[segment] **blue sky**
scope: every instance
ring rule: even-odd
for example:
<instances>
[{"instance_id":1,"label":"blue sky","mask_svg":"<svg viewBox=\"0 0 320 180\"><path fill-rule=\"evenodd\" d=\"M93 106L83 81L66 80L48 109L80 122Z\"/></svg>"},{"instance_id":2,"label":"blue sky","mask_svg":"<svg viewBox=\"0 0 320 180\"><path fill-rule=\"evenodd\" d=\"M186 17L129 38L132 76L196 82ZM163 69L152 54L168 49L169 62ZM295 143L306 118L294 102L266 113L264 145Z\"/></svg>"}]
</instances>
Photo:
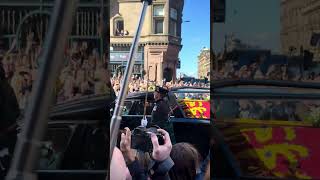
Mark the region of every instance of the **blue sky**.
<instances>
[{"instance_id":1,"label":"blue sky","mask_svg":"<svg viewBox=\"0 0 320 180\"><path fill-rule=\"evenodd\" d=\"M180 52L179 56L181 60L181 69L178 69L177 77L179 78L180 72L192 76L197 77L197 57L199 54L201 49L204 47L210 48L210 0L185 0L183 12L183 21L191 21L182 23L182 43L183 47Z\"/></svg>"},{"instance_id":2,"label":"blue sky","mask_svg":"<svg viewBox=\"0 0 320 180\"><path fill-rule=\"evenodd\" d=\"M226 23L224 24L221 23L213 25L213 45L212 47L215 52L223 50L224 45L224 38L225 34L230 34L232 33L246 44L257 45L263 48L270 49L274 52L279 52L280 48L280 0L227 0L226 8L227 10Z\"/></svg>"}]
</instances>

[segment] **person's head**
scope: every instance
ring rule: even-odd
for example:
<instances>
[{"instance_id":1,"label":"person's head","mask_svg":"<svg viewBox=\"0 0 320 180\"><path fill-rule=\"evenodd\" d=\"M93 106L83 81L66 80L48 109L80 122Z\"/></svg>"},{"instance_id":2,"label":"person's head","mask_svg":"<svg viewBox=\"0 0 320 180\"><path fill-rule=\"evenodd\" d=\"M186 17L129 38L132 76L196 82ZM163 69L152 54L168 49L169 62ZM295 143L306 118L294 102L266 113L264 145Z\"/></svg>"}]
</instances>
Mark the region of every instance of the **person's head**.
<instances>
[{"instance_id":1,"label":"person's head","mask_svg":"<svg viewBox=\"0 0 320 180\"><path fill-rule=\"evenodd\" d=\"M276 71L276 65L272 64L274 65L269 66L267 74L269 75L270 74L275 71Z\"/></svg>"},{"instance_id":2,"label":"person's head","mask_svg":"<svg viewBox=\"0 0 320 180\"><path fill-rule=\"evenodd\" d=\"M244 100L243 99L239 100L239 108L240 112L242 110L248 110L250 108L250 104L248 100Z\"/></svg>"},{"instance_id":3,"label":"person's head","mask_svg":"<svg viewBox=\"0 0 320 180\"><path fill-rule=\"evenodd\" d=\"M242 66L239 70L239 74L241 78L248 78L248 72L249 70L247 65Z\"/></svg>"},{"instance_id":4,"label":"person's head","mask_svg":"<svg viewBox=\"0 0 320 180\"><path fill-rule=\"evenodd\" d=\"M174 145L173 146L170 155L175 164L169 172L170 178L172 180L194 180L196 176L197 172L197 170L199 167L199 154L195 147L188 143L178 143Z\"/></svg>"},{"instance_id":5,"label":"person's head","mask_svg":"<svg viewBox=\"0 0 320 180\"><path fill-rule=\"evenodd\" d=\"M142 168L142 169L146 170L150 170L150 163L152 160L149 153L147 152L145 152L134 150L138 152L136 153L137 157L137 160L141 166Z\"/></svg>"},{"instance_id":6,"label":"person's head","mask_svg":"<svg viewBox=\"0 0 320 180\"><path fill-rule=\"evenodd\" d=\"M157 86L156 87L154 93L154 98L156 101L161 99L165 97L168 91L169 90L167 90L164 88Z\"/></svg>"},{"instance_id":7,"label":"person's head","mask_svg":"<svg viewBox=\"0 0 320 180\"><path fill-rule=\"evenodd\" d=\"M89 90L89 86L88 81L85 81L81 82L81 92L86 92L84 91Z\"/></svg>"},{"instance_id":8,"label":"person's head","mask_svg":"<svg viewBox=\"0 0 320 180\"><path fill-rule=\"evenodd\" d=\"M28 59L27 55L23 55L22 57L22 61L23 65L27 65L28 61Z\"/></svg>"},{"instance_id":9,"label":"person's head","mask_svg":"<svg viewBox=\"0 0 320 180\"><path fill-rule=\"evenodd\" d=\"M82 47L85 51L88 47L88 46L87 42L83 41L85 42L82 42Z\"/></svg>"},{"instance_id":10,"label":"person's head","mask_svg":"<svg viewBox=\"0 0 320 180\"><path fill-rule=\"evenodd\" d=\"M258 66L257 62L253 62L255 63L250 64L250 68L251 70L255 70L259 67Z\"/></svg>"},{"instance_id":11,"label":"person's head","mask_svg":"<svg viewBox=\"0 0 320 180\"><path fill-rule=\"evenodd\" d=\"M315 77L315 72L311 72L310 74L310 78L313 80Z\"/></svg>"},{"instance_id":12,"label":"person's head","mask_svg":"<svg viewBox=\"0 0 320 180\"><path fill-rule=\"evenodd\" d=\"M83 62L82 67L87 67L89 64L89 60L87 59L86 58Z\"/></svg>"}]
</instances>

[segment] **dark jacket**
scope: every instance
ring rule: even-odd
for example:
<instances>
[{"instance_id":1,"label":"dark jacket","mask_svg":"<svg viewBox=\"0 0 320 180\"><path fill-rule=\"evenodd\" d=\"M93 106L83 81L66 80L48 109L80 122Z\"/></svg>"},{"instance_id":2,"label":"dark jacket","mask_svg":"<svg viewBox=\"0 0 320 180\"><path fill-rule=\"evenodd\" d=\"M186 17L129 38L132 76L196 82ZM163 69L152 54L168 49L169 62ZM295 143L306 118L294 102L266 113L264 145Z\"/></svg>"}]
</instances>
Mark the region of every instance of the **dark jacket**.
<instances>
[{"instance_id":1,"label":"dark jacket","mask_svg":"<svg viewBox=\"0 0 320 180\"><path fill-rule=\"evenodd\" d=\"M129 164L128 163L128 168L133 180L148 180L147 175L140 164L139 164L138 160L135 160L135 161Z\"/></svg>"},{"instance_id":2,"label":"dark jacket","mask_svg":"<svg viewBox=\"0 0 320 180\"><path fill-rule=\"evenodd\" d=\"M136 160L128 165L128 168L132 177L133 180L148 180L148 176L151 176L151 179L154 180L170 180L169 173L168 175L169 170L173 167L174 164L171 158L168 158L168 159L162 162L159 162L154 165L152 169L153 173L154 173L153 175L149 175L149 173L139 164L138 160Z\"/></svg>"},{"instance_id":3,"label":"dark jacket","mask_svg":"<svg viewBox=\"0 0 320 180\"><path fill-rule=\"evenodd\" d=\"M151 124L152 125L156 125L165 130L170 134L170 138L172 143L174 144L175 143L175 139L173 126L172 121L171 123L169 119L170 113L170 108L167 102L162 99L158 100L157 100L154 107L152 111Z\"/></svg>"},{"instance_id":4,"label":"dark jacket","mask_svg":"<svg viewBox=\"0 0 320 180\"><path fill-rule=\"evenodd\" d=\"M1 72L4 73L1 70L0 75L0 113L1 117L0 122L0 151L4 148L8 148L9 155L7 156L1 157L0 161L3 167L0 171L0 179L1 179L5 176L8 169L9 168L11 159L14 149L17 138L17 126L16 121L20 114L20 111L16 96L13 90Z\"/></svg>"},{"instance_id":5,"label":"dark jacket","mask_svg":"<svg viewBox=\"0 0 320 180\"><path fill-rule=\"evenodd\" d=\"M162 99L158 100L157 100L154 107L152 111L152 123L157 125L161 127L161 128L165 128L166 124L168 121L170 110L169 105Z\"/></svg>"},{"instance_id":6,"label":"dark jacket","mask_svg":"<svg viewBox=\"0 0 320 180\"><path fill-rule=\"evenodd\" d=\"M6 79L0 79L0 112L1 116L0 127L0 131L1 133L5 131L6 129L15 124L17 119L20 114L20 111L16 96L13 90L9 84Z\"/></svg>"}]
</instances>

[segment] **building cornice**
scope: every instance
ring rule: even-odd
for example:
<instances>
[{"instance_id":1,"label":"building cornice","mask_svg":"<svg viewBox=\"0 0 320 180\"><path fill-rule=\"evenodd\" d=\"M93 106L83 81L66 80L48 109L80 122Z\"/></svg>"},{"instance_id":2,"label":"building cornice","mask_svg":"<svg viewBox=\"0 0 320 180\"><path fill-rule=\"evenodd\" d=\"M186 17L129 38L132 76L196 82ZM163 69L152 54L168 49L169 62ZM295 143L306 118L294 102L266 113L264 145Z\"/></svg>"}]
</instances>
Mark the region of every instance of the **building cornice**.
<instances>
[{"instance_id":1,"label":"building cornice","mask_svg":"<svg viewBox=\"0 0 320 180\"><path fill-rule=\"evenodd\" d=\"M141 44L169 44L174 45L181 46L181 38L168 35L149 35L147 36L141 36L140 41ZM113 44L131 44L133 39L133 36L111 36L110 39L110 43Z\"/></svg>"},{"instance_id":2,"label":"building cornice","mask_svg":"<svg viewBox=\"0 0 320 180\"><path fill-rule=\"evenodd\" d=\"M161 46L168 45L168 43L164 42L145 42L143 43L139 43L139 46L151 45L154 46ZM131 43L125 43L113 42L115 43L110 43L111 46L118 46L125 47L130 46L133 44Z\"/></svg>"},{"instance_id":3,"label":"building cornice","mask_svg":"<svg viewBox=\"0 0 320 180\"><path fill-rule=\"evenodd\" d=\"M305 15L314 11L318 10L320 7L320 1L318 0L314 1L311 1L313 2L307 5L309 6L304 6L306 7L302 8L302 11L301 11L303 15Z\"/></svg>"}]
</instances>

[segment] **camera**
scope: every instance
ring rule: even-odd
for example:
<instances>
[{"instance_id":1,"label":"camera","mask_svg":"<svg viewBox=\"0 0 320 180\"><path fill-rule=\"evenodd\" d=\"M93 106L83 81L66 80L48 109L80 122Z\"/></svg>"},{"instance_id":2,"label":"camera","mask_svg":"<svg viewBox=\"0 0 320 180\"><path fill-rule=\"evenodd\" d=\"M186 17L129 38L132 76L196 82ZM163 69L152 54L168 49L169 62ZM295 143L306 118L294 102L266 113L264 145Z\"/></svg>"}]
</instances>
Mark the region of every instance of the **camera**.
<instances>
[{"instance_id":1,"label":"camera","mask_svg":"<svg viewBox=\"0 0 320 180\"><path fill-rule=\"evenodd\" d=\"M163 135L161 133L157 132L158 126L152 126L149 128L147 128L143 126L138 126L132 131L131 140L131 148L134 149L140 150L144 152L150 152L150 154L153 150L153 147L151 139L151 133L153 133L157 136L159 144L159 145L163 145L164 143Z\"/></svg>"}]
</instances>

